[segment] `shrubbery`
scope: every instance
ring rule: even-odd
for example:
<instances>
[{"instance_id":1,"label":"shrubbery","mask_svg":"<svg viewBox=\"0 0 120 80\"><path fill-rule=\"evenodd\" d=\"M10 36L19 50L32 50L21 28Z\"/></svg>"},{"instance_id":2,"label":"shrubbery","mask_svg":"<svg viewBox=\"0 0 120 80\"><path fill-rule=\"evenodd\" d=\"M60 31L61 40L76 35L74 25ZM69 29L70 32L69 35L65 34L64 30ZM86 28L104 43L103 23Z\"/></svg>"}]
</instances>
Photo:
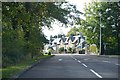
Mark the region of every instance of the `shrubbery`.
<instances>
[{"instance_id":1,"label":"shrubbery","mask_svg":"<svg viewBox=\"0 0 120 80\"><path fill-rule=\"evenodd\" d=\"M72 48L70 47L68 47L67 50L68 53L72 53Z\"/></svg>"},{"instance_id":2,"label":"shrubbery","mask_svg":"<svg viewBox=\"0 0 120 80\"><path fill-rule=\"evenodd\" d=\"M3 61L2 66L5 67L17 64L21 62L22 61L31 59L35 57L40 54L44 46L43 43L45 43L46 39L40 28L41 27L36 24L40 24L36 22L38 21L34 22L33 22L36 15L35 16L30 12L26 10L25 3L3 3L2 6L2 63ZM9 9L8 11L6 7L10 8ZM25 13L22 13L23 12Z\"/></svg>"},{"instance_id":3,"label":"shrubbery","mask_svg":"<svg viewBox=\"0 0 120 80\"><path fill-rule=\"evenodd\" d=\"M62 48L59 48L59 53L65 52L64 51L64 47L60 47Z\"/></svg>"},{"instance_id":4,"label":"shrubbery","mask_svg":"<svg viewBox=\"0 0 120 80\"><path fill-rule=\"evenodd\" d=\"M81 50L80 49L79 54L85 54L85 50L83 50L85 49Z\"/></svg>"},{"instance_id":5,"label":"shrubbery","mask_svg":"<svg viewBox=\"0 0 120 80\"><path fill-rule=\"evenodd\" d=\"M27 59L32 59L38 55L42 50L43 52L44 44L44 43L49 42L46 38L42 30L44 26L51 28L51 23L55 21L53 20L56 19L60 21L61 22L66 24L67 18L64 17L68 15L72 12L76 13L74 14L79 14L79 13L74 6L70 5L67 5L68 8L72 8L70 10L64 9L60 7L64 3L62 3L58 5L54 3L11 3L5 2L7 3L2 3L2 40L2 49L3 67L8 67L6 66L17 64L22 61L24 61ZM61 49L60 52L65 50L63 49ZM71 17L75 18L74 16ZM54 10L56 11L53 11Z\"/></svg>"}]
</instances>

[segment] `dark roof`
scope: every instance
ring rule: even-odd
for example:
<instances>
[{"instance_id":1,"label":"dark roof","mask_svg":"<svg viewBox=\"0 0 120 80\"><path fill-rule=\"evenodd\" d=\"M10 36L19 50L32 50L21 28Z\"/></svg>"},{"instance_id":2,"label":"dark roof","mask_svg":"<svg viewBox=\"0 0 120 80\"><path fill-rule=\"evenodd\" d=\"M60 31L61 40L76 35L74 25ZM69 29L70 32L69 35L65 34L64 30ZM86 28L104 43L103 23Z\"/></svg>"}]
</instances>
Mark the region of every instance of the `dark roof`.
<instances>
[{"instance_id":1,"label":"dark roof","mask_svg":"<svg viewBox=\"0 0 120 80\"><path fill-rule=\"evenodd\" d=\"M65 42L67 38L61 38L62 41Z\"/></svg>"},{"instance_id":2,"label":"dark roof","mask_svg":"<svg viewBox=\"0 0 120 80\"><path fill-rule=\"evenodd\" d=\"M70 35L69 39L71 39L72 43L74 41L75 37L72 35Z\"/></svg>"}]
</instances>

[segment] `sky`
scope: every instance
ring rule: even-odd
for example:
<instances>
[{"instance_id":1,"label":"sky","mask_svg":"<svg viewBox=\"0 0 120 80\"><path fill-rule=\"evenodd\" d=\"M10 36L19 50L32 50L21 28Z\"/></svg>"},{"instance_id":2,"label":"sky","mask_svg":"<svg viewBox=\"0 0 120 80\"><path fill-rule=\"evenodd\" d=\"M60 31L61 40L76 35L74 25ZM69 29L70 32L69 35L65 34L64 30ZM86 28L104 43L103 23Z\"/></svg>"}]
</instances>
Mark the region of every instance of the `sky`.
<instances>
[{"instance_id":1,"label":"sky","mask_svg":"<svg viewBox=\"0 0 120 80\"><path fill-rule=\"evenodd\" d=\"M64 28L66 27L59 27L62 25L60 24L56 21L54 21L56 22L52 24L52 27L54 28L50 29L46 28L46 26L43 30L43 32L47 37L45 38L50 39L50 37L51 35L64 34L66 35L67 33L72 27ZM76 5L76 7L79 11L84 12L83 7L84 9L84 4L87 3L91 2L89 1L91 0L74 0L76 1L72 0L65 0L74 5ZM83 18L83 16L80 17Z\"/></svg>"}]
</instances>

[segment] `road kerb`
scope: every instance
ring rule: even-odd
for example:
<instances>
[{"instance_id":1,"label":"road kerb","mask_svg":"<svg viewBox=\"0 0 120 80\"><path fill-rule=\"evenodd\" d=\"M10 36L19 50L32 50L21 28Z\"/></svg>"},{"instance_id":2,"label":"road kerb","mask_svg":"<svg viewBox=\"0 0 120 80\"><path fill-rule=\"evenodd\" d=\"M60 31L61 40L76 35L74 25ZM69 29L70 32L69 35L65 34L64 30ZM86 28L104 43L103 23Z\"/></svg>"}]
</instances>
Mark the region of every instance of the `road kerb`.
<instances>
[{"instance_id":1,"label":"road kerb","mask_svg":"<svg viewBox=\"0 0 120 80\"><path fill-rule=\"evenodd\" d=\"M14 79L18 78L27 71L34 67L35 66L39 63L41 62L54 56L54 55L47 57L43 59L38 60L40 61L34 63L30 66L29 66L25 69L19 73L11 77L11 79L12 79L16 80Z\"/></svg>"}]
</instances>

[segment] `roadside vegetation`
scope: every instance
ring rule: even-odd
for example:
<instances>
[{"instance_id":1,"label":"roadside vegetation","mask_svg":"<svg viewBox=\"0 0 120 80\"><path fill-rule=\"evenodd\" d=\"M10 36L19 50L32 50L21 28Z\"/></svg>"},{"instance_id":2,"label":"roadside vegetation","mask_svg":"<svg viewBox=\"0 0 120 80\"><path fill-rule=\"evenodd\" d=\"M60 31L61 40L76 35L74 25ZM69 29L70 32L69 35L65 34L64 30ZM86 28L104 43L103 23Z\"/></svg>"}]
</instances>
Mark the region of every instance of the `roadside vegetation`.
<instances>
[{"instance_id":1,"label":"roadside vegetation","mask_svg":"<svg viewBox=\"0 0 120 80\"><path fill-rule=\"evenodd\" d=\"M9 77L15 73L20 71L30 64L34 62L36 62L35 61L37 57L41 57L45 56L43 54L44 44L48 43L49 42L46 38L46 37L42 31L43 27L51 28L51 23L55 21L56 20L65 25L67 25L70 21L68 20L69 16L71 16L70 18L78 19L79 17L72 16L70 13L80 14L80 12L75 9L77 8L73 5L68 4L70 3L59 2L61 3L49 2L42 2L38 3L30 2L3 2L2 5L2 61L3 73L3 77ZM61 7L64 5L66 5L65 7Z\"/></svg>"},{"instance_id":2,"label":"roadside vegetation","mask_svg":"<svg viewBox=\"0 0 120 80\"><path fill-rule=\"evenodd\" d=\"M60 47L58 51L60 52L58 53L63 53L65 51L64 47Z\"/></svg>"},{"instance_id":3,"label":"roadside vegetation","mask_svg":"<svg viewBox=\"0 0 120 80\"><path fill-rule=\"evenodd\" d=\"M8 78L12 77L17 74L21 72L29 67L35 63L39 60L44 59L53 55L41 55L43 56L39 56L35 58L30 60L26 60L22 61L18 64L17 64L10 66L7 67L2 69L2 78Z\"/></svg>"},{"instance_id":4,"label":"roadside vegetation","mask_svg":"<svg viewBox=\"0 0 120 80\"><path fill-rule=\"evenodd\" d=\"M101 26L101 30L102 36L101 34L102 40L101 39L102 50L102 54L109 55L120 55L120 26L119 28L120 24L120 20L119 18L120 14L120 10L119 6L120 8L119 2L96 2L92 1L94 2L89 3L91 4L85 5L84 11L86 11L82 14L85 16L85 19L83 19L80 21L76 22L76 24L80 27L75 27L70 30L67 35L68 36L72 34L77 35L78 32L80 32L85 36L85 40L88 45L89 43L89 46L93 44L96 44L99 51L100 37L99 38L100 34L100 24ZM101 19L101 24L100 21L100 17Z\"/></svg>"}]
</instances>

